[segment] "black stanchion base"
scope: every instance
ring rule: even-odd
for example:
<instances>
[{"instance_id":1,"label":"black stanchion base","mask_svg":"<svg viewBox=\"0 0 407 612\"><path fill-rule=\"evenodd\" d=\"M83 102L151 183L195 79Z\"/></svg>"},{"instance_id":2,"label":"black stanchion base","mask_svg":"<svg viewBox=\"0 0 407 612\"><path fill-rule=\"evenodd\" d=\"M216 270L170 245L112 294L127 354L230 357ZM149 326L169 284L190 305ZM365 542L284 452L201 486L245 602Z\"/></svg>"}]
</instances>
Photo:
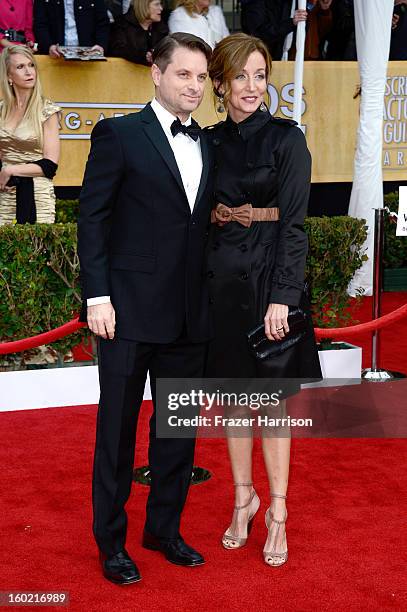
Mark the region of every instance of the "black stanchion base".
<instances>
[{"instance_id":1,"label":"black stanchion base","mask_svg":"<svg viewBox=\"0 0 407 612\"><path fill-rule=\"evenodd\" d=\"M134 469L133 474L133 479L136 483L145 485L150 486L151 483L151 479L149 466L142 466ZM210 479L211 475L210 471L198 466L194 466L191 478L191 484L200 484Z\"/></svg>"},{"instance_id":2,"label":"black stanchion base","mask_svg":"<svg viewBox=\"0 0 407 612\"><path fill-rule=\"evenodd\" d=\"M386 370L378 368L374 369L369 368L362 371L362 380L368 382L388 382L400 379L406 378L405 374L399 372L391 371Z\"/></svg>"}]
</instances>

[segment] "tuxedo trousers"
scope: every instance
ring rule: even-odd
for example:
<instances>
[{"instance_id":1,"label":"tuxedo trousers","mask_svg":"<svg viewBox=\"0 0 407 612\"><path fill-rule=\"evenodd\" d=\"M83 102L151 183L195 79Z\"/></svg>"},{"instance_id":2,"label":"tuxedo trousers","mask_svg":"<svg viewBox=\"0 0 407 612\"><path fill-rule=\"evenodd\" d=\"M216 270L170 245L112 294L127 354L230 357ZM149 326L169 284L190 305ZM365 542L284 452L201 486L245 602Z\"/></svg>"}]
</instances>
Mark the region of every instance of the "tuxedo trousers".
<instances>
[{"instance_id":1,"label":"tuxedo trousers","mask_svg":"<svg viewBox=\"0 0 407 612\"><path fill-rule=\"evenodd\" d=\"M179 535L181 514L185 503L191 479L196 438L156 438L156 399L155 386L157 378L191 378L203 376L206 348L206 343L191 344L183 334L176 342L165 344L141 343L118 338L111 340L98 339L100 398L98 411L92 487L93 513L93 532L99 548L107 555L113 555L125 548L127 525L125 506L131 491L133 475L137 422L142 401L147 372L149 372L154 410L150 420L149 445L149 464L151 475L151 484L146 511L145 530L155 536L169 540L176 539Z\"/></svg>"}]
</instances>

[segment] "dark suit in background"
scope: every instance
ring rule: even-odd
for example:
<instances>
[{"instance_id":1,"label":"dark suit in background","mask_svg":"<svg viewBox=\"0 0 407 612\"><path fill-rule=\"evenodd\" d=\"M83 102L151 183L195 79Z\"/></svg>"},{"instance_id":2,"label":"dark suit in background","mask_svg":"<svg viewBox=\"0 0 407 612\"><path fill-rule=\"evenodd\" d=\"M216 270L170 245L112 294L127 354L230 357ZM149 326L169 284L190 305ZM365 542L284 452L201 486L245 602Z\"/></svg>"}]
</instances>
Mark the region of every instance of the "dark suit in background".
<instances>
[{"instance_id":1,"label":"dark suit in background","mask_svg":"<svg viewBox=\"0 0 407 612\"><path fill-rule=\"evenodd\" d=\"M133 7L131 6L128 12L122 16L117 16L111 30L110 40L109 55L116 57L120 57L139 64L149 65L146 59L147 52L152 51L159 41L169 33L167 23L163 21L152 23L148 30L143 29L135 16Z\"/></svg>"},{"instance_id":2,"label":"dark suit in background","mask_svg":"<svg viewBox=\"0 0 407 612\"><path fill-rule=\"evenodd\" d=\"M109 295L116 313L115 340L99 340L99 367L101 390L98 418L93 483L94 533L100 549L109 556L125 548L127 518L124 508L131 489L136 427L146 376L149 370L154 402L156 377L195 377L203 374L206 345L210 332L207 291L202 278L204 253L212 190L211 164L204 135L200 137L203 166L200 185L192 214L173 153L166 136L152 108L148 105L140 113L102 121L93 129L92 144L80 200L80 214L78 226L78 242L84 298ZM191 439L156 439L155 434L155 414L150 421L149 463L152 481L147 507L146 531L163 539L173 540L179 536L180 518L188 490L192 469L195 440Z\"/></svg>"},{"instance_id":3,"label":"dark suit in background","mask_svg":"<svg viewBox=\"0 0 407 612\"><path fill-rule=\"evenodd\" d=\"M242 0L241 5L241 23L243 32L250 35L260 38L268 47L273 60L280 60L282 56L284 41L287 35L297 29L296 28L291 17L291 0Z\"/></svg>"},{"instance_id":4,"label":"dark suit in background","mask_svg":"<svg viewBox=\"0 0 407 612\"><path fill-rule=\"evenodd\" d=\"M89 46L100 45L107 52L110 25L104 0L74 0L74 13L79 43L80 46ZM34 0L34 33L39 46L39 53L48 54L50 46L57 44L63 46L65 42L65 9L63 0Z\"/></svg>"}]
</instances>

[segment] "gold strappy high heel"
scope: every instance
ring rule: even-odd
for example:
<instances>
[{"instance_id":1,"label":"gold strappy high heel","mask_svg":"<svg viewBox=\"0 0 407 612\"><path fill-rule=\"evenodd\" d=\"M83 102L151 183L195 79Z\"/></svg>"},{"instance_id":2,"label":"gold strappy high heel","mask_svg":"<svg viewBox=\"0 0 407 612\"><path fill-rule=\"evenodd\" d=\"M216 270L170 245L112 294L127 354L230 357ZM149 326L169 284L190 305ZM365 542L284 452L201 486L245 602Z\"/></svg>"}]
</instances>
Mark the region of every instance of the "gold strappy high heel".
<instances>
[{"instance_id":1,"label":"gold strappy high heel","mask_svg":"<svg viewBox=\"0 0 407 612\"><path fill-rule=\"evenodd\" d=\"M255 509L249 514L247 528L247 534L249 535L251 531L253 523L254 518L257 512L260 505L260 500L256 493L254 489L253 489L250 495L249 502L241 506L234 506L234 512L239 512L239 510L246 508L255 500L255 504L254 505ZM234 535L230 535L226 530L222 538L222 544L224 548L230 550L240 548L246 544L247 538L239 537ZM235 483L234 486L253 486L252 482L248 483ZM234 542L235 544L230 545L228 541Z\"/></svg>"},{"instance_id":2,"label":"gold strappy high heel","mask_svg":"<svg viewBox=\"0 0 407 612\"><path fill-rule=\"evenodd\" d=\"M266 564L272 567L278 567L282 565L287 562L288 556L288 548L282 553L276 553L276 547L277 543L281 525L286 523L287 517L287 510L286 512L284 520L279 521L275 519L269 506L266 512L265 517L265 523L269 533L273 523L277 524L277 527L274 540L274 544L271 551L263 551L264 559ZM270 493L272 497L276 497L286 499L286 496L274 493ZM277 562L272 562L272 558L277 558L281 561ZM285 543L286 541L286 534L285 536Z\"/></svg>"}]
</instances>

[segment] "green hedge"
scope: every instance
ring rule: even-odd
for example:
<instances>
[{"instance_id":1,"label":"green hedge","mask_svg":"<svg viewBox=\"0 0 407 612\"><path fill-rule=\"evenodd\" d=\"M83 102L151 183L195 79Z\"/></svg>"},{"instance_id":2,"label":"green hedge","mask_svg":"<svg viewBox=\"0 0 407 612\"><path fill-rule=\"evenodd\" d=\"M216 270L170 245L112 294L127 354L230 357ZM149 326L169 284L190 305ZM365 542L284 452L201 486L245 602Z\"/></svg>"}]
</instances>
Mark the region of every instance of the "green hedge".
<instances>
[{"instance_id":1,"label":"green hedge","mask_svg":"<svg viewBox=\"0 0 407 612\"><path fill-rule=\"evenodd\" d=\"M390 217L386 214L385 219L384 263L384 268L394 268L407 267L407 240L403 237L395 237L395 224L390 221ZM76 223L79 211L79 205L78 200L57 200L56 213L56 223ZM398 208L398 193L394 192L384 196L384 203L392 212L397 212Z\"/></svg>"},{"instance_id":2,"label":"green hedge","mask_svg":"<svg viewBox=\"0 0 407 612\"><path fill-rule=\"evenodd\" d=\"M305 226L309 241L309 249L306 274L311 290L311 302L314 324L318 327L336 327L345 324L351 317L347 309L350 303L350 299L347 290L350 281L367 257L361 250L366 239L367 231L363 220L355 219L351 217L335 216L337 217L311 217L306 219Z\"/></svg>"},{"instance_id":3,"label":"green hedge","mask_svg":"<svg viewBox=\"0 0 407 612\"><path fill-rule=\"evenodd\" d=\"M81 303L78 282L79 264L76 245L76 226L73 222L65 224L9 225L0 227L0 341L8 341L32 336L58 326L70 320L79 311ZM307 275L311 282L314 321L317 326L335 326L346 320L345 310L350 301L346 289L351 278L362 262L361 248L366 236L364 222L347 217L307 218L306 225L310 245L307 269ZM65 352L88 332L81 330L74 335L53 344L54 348L61 353ZM68 204L64 210L67 215Z\"/></svg>"},{"instance_id":4,"label":"green hedge","mask_svg":"<svg viewBox=\"0 0 407 612\"><path fill-rule=\"evenodd\" d=\"M79 262L76 247L76 224L59 225L38 224L36 225L5 225L0 228L0 341L6 342L32 336L59 326L70 320L79 312L81 303L78 281ZM88 334L87 330L83 330L52 344L54 349L63 354L79 341L80 337Z\"/></svg>"}]
</instances>

